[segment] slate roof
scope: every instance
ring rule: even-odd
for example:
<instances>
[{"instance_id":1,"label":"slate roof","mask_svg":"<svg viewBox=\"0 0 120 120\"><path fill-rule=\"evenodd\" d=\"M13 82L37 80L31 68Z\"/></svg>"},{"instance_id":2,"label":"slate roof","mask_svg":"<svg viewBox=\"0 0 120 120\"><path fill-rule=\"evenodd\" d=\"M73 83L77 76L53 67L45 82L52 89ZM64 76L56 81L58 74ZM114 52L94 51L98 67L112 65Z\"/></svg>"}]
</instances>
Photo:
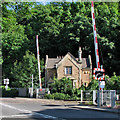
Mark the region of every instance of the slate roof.
<instances>
[{"instance_id":1,"label":"slate roof","mask_svg":"<svg viewBox=\"0 0 120 120\"><path fill-rule=\"evenodd\" d=\"M90 67L90 63L88 58L82 58L82 68L86 68Z\"/></svg>"},{"instance_id":2,"label":"slate roof","mask_svg":"<svg viewBox=\"0 0 120 120\"><path fill-rule=\"evenodd\" d=\"M55 68L56 64L57 64L64 58L48 58L47 64L47 68L51 69L49 68ZM90 63L88 58L82 58L82 68L89 68L90 67ZM76 58L73 56L71 56L75 58L75 59L78 63L79 64L78 58Z\"/></svg>"},{"instance_id":3,"label":"slate roof","mask_svg":"<svg viewBox=\"0 0 120 120\"><path fill-rule=\"evenodd\" d=\"M48 68L54 68L56 64L58 64L62 58L48 58L47 67Z\"/></svg>"}]
</instances>

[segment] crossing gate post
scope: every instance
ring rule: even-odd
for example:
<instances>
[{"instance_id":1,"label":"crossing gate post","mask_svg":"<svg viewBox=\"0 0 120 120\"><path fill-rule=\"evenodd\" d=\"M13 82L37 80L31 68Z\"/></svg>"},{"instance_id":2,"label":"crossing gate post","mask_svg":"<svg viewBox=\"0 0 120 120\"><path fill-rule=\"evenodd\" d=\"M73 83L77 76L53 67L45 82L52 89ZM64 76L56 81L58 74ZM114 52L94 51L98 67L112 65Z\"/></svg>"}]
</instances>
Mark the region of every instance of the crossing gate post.
<instances>
[{"instance_id":1,"label":"crossing gate post","mask_svg":"<svg viewBox=\"0 0 120 120\"><path fill-rule=\"evenodd\" d=\"M36 88L36 97L38 100L38 96L39 90L40 89Z\"/></svg>"},{"instance_id":2,"label":"crossing gate post","mask_svg":"<svg viewBox=\"0 0 120 120\"><path fill-rule=\"evenodd\" d=\"M97 103L96 98L97 100L96 94L96 90L93 90L93 104L96 105Z\"/></svg>"},{"instance_id":3,"label":"crossing gate post","mask_svg":"<svg viewBox=\"0 0 120 120\"><path fill-rule=\"evenodd\" d=\"M83 101L83 90L81 90L81 104Z\"/></svg>"},{"instance_id":4,"label":"crossing gate post","mask_svg":"<svg viewBox=\"0 0 120 120\"><path fill-rule=\"evenodd\" d=\"M110 90L110 95L111 93L110 97L111 95L111 107L114 108L115 107L116 95L116 90Z\"/></svg>"}]
</instances>

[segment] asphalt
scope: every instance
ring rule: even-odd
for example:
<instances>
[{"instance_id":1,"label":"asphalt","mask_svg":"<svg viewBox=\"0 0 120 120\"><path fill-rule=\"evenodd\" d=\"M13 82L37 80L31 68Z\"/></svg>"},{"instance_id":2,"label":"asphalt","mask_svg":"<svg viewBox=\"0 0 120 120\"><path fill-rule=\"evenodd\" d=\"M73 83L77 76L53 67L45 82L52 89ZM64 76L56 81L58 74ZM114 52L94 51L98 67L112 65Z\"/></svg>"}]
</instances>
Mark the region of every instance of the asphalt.
<instances>
[{"instance_id":1,"label":"asphalt","mask_svg":"<svg viewBox=\"0 0 120 120\"><path fill-rule=\"evenodd\" d=\"M98 107L97 105L90 105L84 104L80 104L80 102L74 101L75 102L71 101L72 102L68 101L62 101L64 106L66 106L70 108L83 109L88 110L92 110L96 111L105 112L113 113L120 114L120 106L115 106L114 108L108 107L102 106L104 107L100 106L102 107Z\"/></svg>"},{"instance_id":2,"label":"asphalt","mask_svg":"<svg viewBox=\"0 0 120 120\"><path fill-rule=\"evenodd\" d=\"M117 106L113 108L109 107L98 107L94 105L80 104L80 101L70 101L56 100L42 99L28 98L16 98L19 99L25 99L29 100L27 99L32 100L36 100L34 101L38 100L43 101L47 101L47 103L49 103L53 102L55 104L61 104L62 102L62 105L70 108L80 109L91 110L95 111L106 112L120 114L120 106Z\"/></svg>"},{"instance_id":3,"label":"asphalt","mask_svg":"<svg viewBox=\"0 0 120 120\"><path fill-rule=\"evenodd\" d=\"M69 106L72 108L83 109L88 110L92 110L97 111L106 112L113 113L120 114L120 109L110 108L101 108L93 106L87 106L81 105L83 106L77 105L78 106L74 105L76 106Z\"/></svg>"},{"instance_id":4,"label":"asphalt","mask_svg":"<svg viewBox=\"0 0 120 120\"><path fill-rule=\"evenodd\" d=\"M81 109L90 110L98 111L103 112L107 112L111 113L120 114L120 106L115 106L114 108L108 107L106 107L102 106L104 107L99 107L95 105L94 105L80 104L80 101L70 101L56 100L52 100L53 101L55 102L55 101L59 103L63 102L62 103L63 105L68 107L71 108ZM50 100L49 99L45 99L43 100L52 101Z\"/></svg>"}]
</instances>

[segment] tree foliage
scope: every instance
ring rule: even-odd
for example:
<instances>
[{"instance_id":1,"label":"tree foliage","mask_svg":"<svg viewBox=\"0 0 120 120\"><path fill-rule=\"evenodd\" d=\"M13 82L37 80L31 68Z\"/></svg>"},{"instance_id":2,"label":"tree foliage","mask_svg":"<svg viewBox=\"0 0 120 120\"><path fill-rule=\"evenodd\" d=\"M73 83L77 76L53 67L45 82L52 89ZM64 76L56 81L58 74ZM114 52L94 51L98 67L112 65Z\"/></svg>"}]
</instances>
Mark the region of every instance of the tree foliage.
<instances>
[{"instance_id":1,"label":"tree foliage","mask_svg":"<svg viewBox=\"0 0 120 120\"><path fill-rule=\"evenodd\" d=\"M120 76L116 76L116 73L114 73L113 76L109 77L107 74L105 77L105 85L104 90L118 90L119 92L120 88ZM93 78L86 88L86 90L98 90L99 88L98 82L100 82L98 80L94 79Z\"/></svg>"},{"instance_id":2,"label":"tree foliage","mask_svg":"<svg viewBox=\"0 0 120 120\"><path fill-rule=\"evenodd\" d=\"M62 93L72 95L72 88L73 88L71 79L67 78L63 78L60 80L59 80L55 78L54 81L55 82L51 85L50 89L51 87L51 92L54 93L59 92L57 93Z\"/></svg>"},{"instance_id":3,"label":"tree foliage","mask_svg":"<svg viewBox=\"0 0 120 120\"><path fill-rule=\"evenodd\" d=\"M14 66L15 67L11 68L11 72L13 80L11 84L13 85L11 86L18 87L32 87L32 74L35 76L33 76L34 78L33 83L35 88L38 87L39 87L39 78L38 74L37 70L38 72L37 59L36 60L35 55L29 51L26 51L26 53L23 57L22 61L18 62L17 60L14 64ZM41 69L43 72L44 67L43 65L44 63L45 62L41 61Z\"/></svg>"},{"instance_id":4,"label":"tree foliage","mask_svg":"<svg viewBox=\"0 0 120 120\"><path fill-rule=\"evenodd\" d=\"M81 46L83 51L83 57L87 57L89 53L92 56L93 68L95 67L95 59L93 34L91 14L91 3L87 2L78 2L74 3L64 2L53 2L46 4L48 5L43 5L39 3L29 2L19 2L15 3L10 2L6 3L2 3L2 52L3 58L0 57L0 61L3 62L3 78L7 77L13 81L14 81L13 75L11 72L11 68L14 68L15 64L15 61L17 61L17 64L21 62L22 63L26 51L28 50L32 52L36 57L36 48L35 35L39 35L40 58L44 58L47 53L49 57L64 56L68 51L72 53L75 57L79 57L77 55L78 47ZM100 63L104 66L106 73L110 76L112 76L113 72L116 72L116 76L120 74L119 67L120 69L120 44L119 40L120 36L120 22L119 18L120 16L118 2L109 3L99 2L94 3L96 23L96 27L99 45Z\"/></svg>"},{"instance_id":5,"label":"tree foliage","mask_svg":"<svg viewBox=\"0 0 120 120\"><path fill-rule=\"evenodd\" d=\"M105 89L108 90L120 90L120 76L116 76L115 72L114 74L111 78L108 76L106 76L106 82Z\"/></svg>"}]
</instances>

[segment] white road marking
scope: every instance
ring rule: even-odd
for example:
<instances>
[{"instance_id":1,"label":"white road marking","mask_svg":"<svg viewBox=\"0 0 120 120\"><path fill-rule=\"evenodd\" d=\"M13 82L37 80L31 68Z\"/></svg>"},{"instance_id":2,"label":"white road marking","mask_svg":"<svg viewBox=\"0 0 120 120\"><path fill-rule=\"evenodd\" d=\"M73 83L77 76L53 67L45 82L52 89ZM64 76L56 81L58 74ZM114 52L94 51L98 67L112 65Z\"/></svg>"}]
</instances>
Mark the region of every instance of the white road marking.
<instances>
[{"instance_id":1,"label":"white road marking","mask_svg":"<svg viewBox=\"0 0 120 120\"><path fill-rule=\"evenodd\" d=\"M52 116L44 114L38 113L32 113L33 112L32 111L21 109L19 109L15 107L2 103L0 103L0 105L13 109L27 113L31 113L32 114L27 114L30 115L38 115L43 117L44 118L49 118L56 119L57 117ZM2 116L2 118L5 117L13 117L18 115L12 115L10 116ZM20 116L19 114L18 116ZM23 116L25 116L24 114Z\"/></svg>"},{"instance_id":2,"label":"white road marking","mask_svg":"<svg viewBox=\"0 0 120 120\"><path fill-rule=\"evenodd\" d=\"M0 103L0 105L13 109L24 112L31 113L32 111L21 109L19 109L15 107L2 103Z\"/></svg>"},{"instance_id":3,"label":"white road marking","mask_svg":"<svg viewBox=\"0 0 120 120\"><path fill-rule=\"evenodd\" d=\"M10 118L13 117L11 118L16 117L23 117L28 116L26 115L12 115L8 116L0 116L3 118ZM28 114L28 115L32 115L33 114Z\"/></svg>"}]
</instances>

